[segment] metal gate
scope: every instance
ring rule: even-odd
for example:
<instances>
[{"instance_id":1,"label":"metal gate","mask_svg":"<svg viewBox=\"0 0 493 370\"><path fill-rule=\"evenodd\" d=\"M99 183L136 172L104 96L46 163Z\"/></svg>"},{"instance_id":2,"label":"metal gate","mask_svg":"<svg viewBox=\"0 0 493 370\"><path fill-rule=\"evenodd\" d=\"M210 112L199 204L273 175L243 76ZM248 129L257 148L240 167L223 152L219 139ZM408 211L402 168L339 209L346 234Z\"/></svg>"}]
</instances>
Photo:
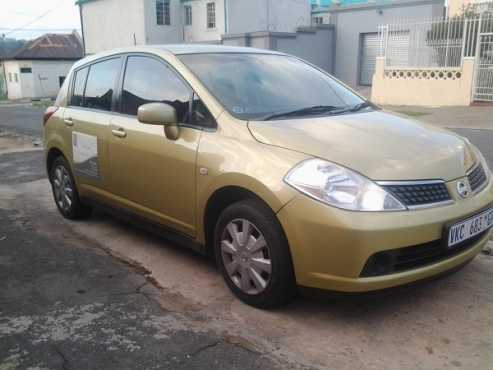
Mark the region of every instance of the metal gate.
<instances>
[{"instance_id":1,"label":"metal gate","mask_svg":"<svg viewBox=\"0 0 493 370\"><path fill-rule=\"evenodd\" d=\"M478 36L478 42L476 52L476 64L475 75L474 96L474 100L479 101L493 101L493 32L488 33L480 33Z\"/></svg>"},{"instance_id":2,"label":"metal gate","mask_svg":"<svg viewBox=\"0 0 493 370\"><path fill-rule=\"evenodd\" d=\"M372 82L373 75L375 71L376 62L376 58L378 53L379 45L379 40L378 33L370 33L366 34L362 34L360 52L360 60L359 83L361 85L370 86Z\"/></svg>"}]
</instances>

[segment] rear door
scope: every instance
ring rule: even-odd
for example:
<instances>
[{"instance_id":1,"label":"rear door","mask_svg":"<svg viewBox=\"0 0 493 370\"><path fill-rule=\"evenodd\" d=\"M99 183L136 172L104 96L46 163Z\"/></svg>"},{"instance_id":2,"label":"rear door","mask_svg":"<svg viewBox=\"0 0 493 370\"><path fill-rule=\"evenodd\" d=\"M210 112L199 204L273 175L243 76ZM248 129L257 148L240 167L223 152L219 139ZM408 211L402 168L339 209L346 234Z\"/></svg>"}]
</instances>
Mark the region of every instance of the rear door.
<instances>
[{"instance_id":1,"label":"rear door","mask_svg":"<svg viewBox=\"0 0 493 370\"><path fill-rule=\"evenodd\" d=\"M122 57L112 57L83 67L75 71L71 89L72 93L69 104L64 113L63 122L64 126L63 135L63 141L71 144L69 150L74 174L82 192L87 191L98 193L102 190L107 190L109 182L108 143L109 127L115 98L114 93L117 85L122 63Z\"/></svg>"}]
</instances>

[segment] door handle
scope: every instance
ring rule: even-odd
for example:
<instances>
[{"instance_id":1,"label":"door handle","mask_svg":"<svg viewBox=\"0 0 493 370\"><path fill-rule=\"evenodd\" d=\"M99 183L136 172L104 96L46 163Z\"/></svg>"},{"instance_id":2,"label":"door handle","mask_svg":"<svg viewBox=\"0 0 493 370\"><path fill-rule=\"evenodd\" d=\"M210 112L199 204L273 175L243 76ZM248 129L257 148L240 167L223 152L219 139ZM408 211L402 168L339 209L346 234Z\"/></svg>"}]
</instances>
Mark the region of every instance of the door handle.
<instances>
[{"instance_id":1,"label":"door handle","mask_svg":"<svg viewBox=\"0 0 493 370\"><path fill-rule=\"evenodd\" d=\"M65 120L64 118L64 123L68 126L73 126L74 124L72 118L66 118Z\"/></svg>"},{"instance_id":2,"label":"door handle","mask_svg":"<svg viewBox=\"0 0 493 370\"><path fill-rule=\"evenodd\" d=\"M123 138L127 136L127 134L123 128L117 128L119 129L114 129L112 130L112 134L117 137Z\"/></svg>"}]
</instances>

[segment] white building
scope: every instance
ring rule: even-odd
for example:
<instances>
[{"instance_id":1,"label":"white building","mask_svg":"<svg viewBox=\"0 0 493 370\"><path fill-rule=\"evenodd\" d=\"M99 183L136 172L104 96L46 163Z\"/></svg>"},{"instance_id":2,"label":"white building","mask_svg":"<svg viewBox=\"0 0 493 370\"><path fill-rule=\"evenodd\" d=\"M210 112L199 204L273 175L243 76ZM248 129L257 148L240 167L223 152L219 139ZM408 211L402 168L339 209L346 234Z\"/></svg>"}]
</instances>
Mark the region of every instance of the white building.
<instances>
[{"instance_id":1,"label":"white building","mask_svg":"<svg viewBox=\"0 0 493 370\"><path fill-rule=\"evenodd\" d=\"M308 0L78 0L77 3L80 7L81 21L85 51L89 54L112 48L135 45L186 42L220 42L223 35L262 31L295 32L299 26L309 26L311 22L311 8Z\"/></svg>"},{"instance_id":2,"label":"white building","mask_svg":"<svg viewBox=\"0 0 493 370\"><path fill-rule=\"evenodd\" d=\"M83 57L83 51L81 42L78 35L74 34L47 34L36 39L30 42L10 56L6 57L3 61L3 66L7 89L8 99L39 98L52 97L56 96L60 87L74 62Z\"/></svg>"}]
</instances>

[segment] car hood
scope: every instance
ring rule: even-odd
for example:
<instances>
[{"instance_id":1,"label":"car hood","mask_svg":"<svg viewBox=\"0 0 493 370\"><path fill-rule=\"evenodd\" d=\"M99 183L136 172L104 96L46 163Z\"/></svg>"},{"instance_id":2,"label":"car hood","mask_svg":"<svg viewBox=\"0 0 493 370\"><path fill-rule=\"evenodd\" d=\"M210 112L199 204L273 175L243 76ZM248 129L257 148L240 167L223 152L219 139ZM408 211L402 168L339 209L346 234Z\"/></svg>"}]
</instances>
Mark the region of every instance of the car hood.
<instances>
[{"instance_id":1,"label":"car hood","mask_svg":"<svg viewBox=\"0 0 493 370\"><path fill-rule=\"evenodd\" d=\"M301 152L316 157L322 158L355 170L373 180L411 180L442 179L446 181L463 177L468 169L473 165L476 159L471 145L458 135L445 130L381 111L372 111L324 117L280 120L276 121L251 121L248 125L253 136L260 142Z\"/></svg>"}]
</instances>

